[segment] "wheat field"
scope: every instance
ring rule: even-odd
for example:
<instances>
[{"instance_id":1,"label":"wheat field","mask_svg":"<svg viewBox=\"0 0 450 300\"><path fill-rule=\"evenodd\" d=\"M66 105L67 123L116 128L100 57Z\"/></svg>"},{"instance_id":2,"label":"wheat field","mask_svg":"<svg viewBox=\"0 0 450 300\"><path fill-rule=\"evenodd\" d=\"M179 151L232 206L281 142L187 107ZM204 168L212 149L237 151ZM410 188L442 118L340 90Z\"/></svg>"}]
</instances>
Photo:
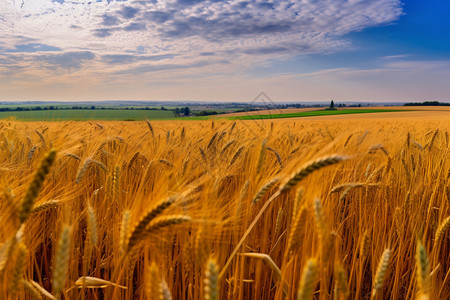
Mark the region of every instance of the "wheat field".
<instances>
[{"instance_id":1,"label":"wheat field","mask_svg":"<svg viewBox=\"0 0 450 300\"><path fill-rule=\"evenodd\" d=\"M0 273L1 299L450 299L450 162L448 158L450 120L402 120L306 121L302 120L260 121L216 121L106 122L70 122L24 123L13 121L0 121Z\"/></svg>"}]
</instances>

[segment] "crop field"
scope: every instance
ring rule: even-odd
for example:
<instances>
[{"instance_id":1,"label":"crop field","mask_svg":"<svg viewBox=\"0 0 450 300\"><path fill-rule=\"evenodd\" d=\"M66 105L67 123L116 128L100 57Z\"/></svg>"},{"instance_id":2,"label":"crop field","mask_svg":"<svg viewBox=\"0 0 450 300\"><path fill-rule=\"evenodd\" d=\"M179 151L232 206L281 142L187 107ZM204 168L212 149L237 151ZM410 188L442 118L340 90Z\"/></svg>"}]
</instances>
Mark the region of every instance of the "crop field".
<instances>
[{"instance_id":1,"label":"crop field","mask_svg":"<svg viewBox=\"0 0 450 300\"><path fill-rule=\"evenodd\" d=\"M34 122L0 121L0 293L2 299L347 299L450 299L450 199L449 118L361 120L311 120L305 119L255 120L158 121Z\"/></svg>"},{"instance_id":2,"label":"crop field","mask_svg":"<svg viewBox=\"0 0 450 300\"><path fill-rule=\"evenodd\" d=\"M168 110L164 111L158 110L127 110L123 109L111 110L103 110L99 109L93 110L75 110L70 109L66 110L51 110L29 111L22 111L0 112L0 119L3 119L13 117L18 120L25 121L67 121L72 120L76 121L89 120L117 120L121 121L126 120L139 120L152 119L150 120L159 119L168 119L174 117L173 112Z\"/></svg>"},{"instance_id":3,"label":"crop field","mask_svg":"<svg viewBox=\"0 0 450 300\"><path fill-rule=\"evenodd\" d=\"M339 115L358 114L376 113L399 112L403 112L404 110L380 109L356 109L334 110L325 110L314 110L301 112L291 113L283 113L265 114L251 115L232 117L232 119L246 120L263 119L269 119L290 118L302 117L321 116Z\"/></svg>"}]
</instances>

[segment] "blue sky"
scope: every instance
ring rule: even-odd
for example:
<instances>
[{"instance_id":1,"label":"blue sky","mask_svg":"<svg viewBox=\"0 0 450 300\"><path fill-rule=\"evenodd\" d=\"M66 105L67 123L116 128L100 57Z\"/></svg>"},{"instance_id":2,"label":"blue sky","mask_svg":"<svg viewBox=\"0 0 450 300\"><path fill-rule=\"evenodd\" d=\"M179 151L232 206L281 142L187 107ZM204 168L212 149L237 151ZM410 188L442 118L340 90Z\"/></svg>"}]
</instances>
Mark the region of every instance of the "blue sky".
<instances>
[{"instance_id":1,"label":"blue sky","mask_svg":"<svg viewBox=\"0 0 450 300\"><path fill-rule=\"evenodd\" d=\"M162 1L115 0L5 0L0 3L0 100L193 100L216 101L250 101L262 90L276 101L389 101L450 100L450 40L449 1L441 0L420 1L378 0L169 0Z\"/></svg>"}]
</instances>

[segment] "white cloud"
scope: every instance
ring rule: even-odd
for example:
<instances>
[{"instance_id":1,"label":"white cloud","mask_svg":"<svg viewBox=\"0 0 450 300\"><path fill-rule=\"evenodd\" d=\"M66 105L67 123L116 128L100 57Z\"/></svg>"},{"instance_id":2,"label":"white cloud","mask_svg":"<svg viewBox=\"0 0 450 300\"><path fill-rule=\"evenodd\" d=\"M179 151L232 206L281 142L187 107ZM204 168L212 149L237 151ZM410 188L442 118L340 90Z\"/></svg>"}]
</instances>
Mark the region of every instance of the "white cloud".
<instances>
[{"instance_id":1,"label":"white cloud","mask_svg":"<svg viewBox=\"0 0 450 300\"><path fill-rule=\"evenodd\" d=\"M74 77L110 78L120 76L144 76L157 72L163 72L177 76L189 69L195 74L228 73L237 72L255 64L262 64L270 58L287 58L294 55L335 52L350 48L352 44L344 38L345 34L397 20L402 13L401 0L248 0L169 0L163 1L115 0L0 0L0 74L21 78L33 78L33 74L46 77L48 81L60 79L62 74ZM70 68L61 63L61 59L67 59ZM130 60L130 53L136 57Z\"/></svg>"}]
</instances>

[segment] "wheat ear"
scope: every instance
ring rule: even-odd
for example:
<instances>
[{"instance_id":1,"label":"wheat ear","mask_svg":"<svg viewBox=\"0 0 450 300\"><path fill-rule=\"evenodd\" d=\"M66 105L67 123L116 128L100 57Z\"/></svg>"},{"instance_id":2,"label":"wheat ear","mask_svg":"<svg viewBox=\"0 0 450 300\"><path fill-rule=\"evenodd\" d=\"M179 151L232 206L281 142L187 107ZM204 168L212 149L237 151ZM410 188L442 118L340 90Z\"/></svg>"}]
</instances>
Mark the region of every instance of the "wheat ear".
<instances>
[{"instance_id":1,"label":"wheat ear","mask_svg":"<svg viewBox=\"0 0 450 300\"><path fill-rule=\"evenodd\" d=\"M309 300L313 298L314 290L314 286L316 282L318 275L318 261L314 258L312 258L307 261L302 274L300 281L300 285L297 296L297 300Z\"/></svg>"},{"instance_id":2,"label":"wheat ear","mask_svg":"<svg viewBox=\"0 0 450 300\"><path fill-rule=\"evenodd\" d=\"M389 249L385 249L380 259L374 278L373 287L372 291L371 298L374 299L378 293L379 290L382 289L384 282L387 270L389 264L389 260L391 255L391 250Z\"/></svg>"},{"instance_id":3,"label":"wheat ear","mask_svg":"<svg viewBox=\"0 0 450 300\"><path fill-rule=\"evenodd\" d=\"M274 149L270 147L267 147L267 150L271 151L275 156L281 168L283 166L281 157L278 152Z\"/></svg>"},{"instance_id":4,"label":"wheat ear","mask_svg":"<svg viewBox=\"0 0 450 300\"><path fill-rule=\"evenodd\" d=\"M346 298L347 300L350 295L350 291L348 287L347 275L345 270L344 269L341 264L337 264L335 267L336 287L336 289L337 293L341 292L344 296L345 300Z\"/></svg>"},{"instance_id":5,"label":"wheat ear","mask_svg":"<svg viewBox=\"0 0 450 300\"><path fill-rule=\"evenodd\" d=\"M9 290L12 296L12 298L15 298L18 290L20 281L22 278L24 273L25 265L25 258L27 250L27 249L24 243L19 243L16 247L15 252L16 250L16 255L15 264L10 284L10 288Z\"/></svg>"},{"instance_id":6,"label":"wheat ear","mask_svg":"<svg viewBox=\"0 0 450 300\"><path fill-rule=\"evenodd\" d=\"M244 147L242 144L242 146L238 148L238 149L233 156L231 160L229 165L230 167L234 164L241 154L243 151Z\"/></svg>"},{"instance_id":7,"label":"wheat ear","mask_svg":"<svg viewBox=\"0 0 450 300\"><path fill-rule=\"evenodd\" d=\"M96 245L98 241L97 222L95 212L92 206L88 202L87 213L87 231L88 241L90 246L94 246Z\"/></svg>"},{"instance_id":8,"label":"wheat ear","mask_svg":"<svg viewBox=\"0 0 450 300\"><path fill-rule=\"evenodd\" d=\"M260 189L255 195L252 201L252 204L254 204L260 201L270 189L278 183L280 179L278 178L274 178L272 179L262 187Z\"/></svg>"},{"instance_id":9,"label":"wheat ear","mask_svg":"<svg viewBox=\"0 0 450 300\"><path fill-rule=\"evenodd\" d=\"M75 286L79 288L105 288L109 286L115 286L122 289L127 289L127 287L120 285L117 284L110 281L104 280L103 279L89 276L85 276L78 278L75 282Z\"/></svg>"},{"instance_id":10,"label":"wheat ear","mask_svg":"<svg viewBox=\"0 0 450 300\"><path fill-rule=\"evenodd\" d=\"M123 253L126 251L127 243L129 236L129 232L130 218L131 214L129 210L125 210L123 214L122 219L120 233L119 244L121 253Z\"/></svg>"},{"instance_id":11,"label":"wheat ear","mask_svg":"<svg viewBox=\"0 0 450 300\"><path fill-rule=\"evenodd\" d=\"M148 268L146 272L147 278L146 276L145 285L145 292L147 299L151 300L156 299L154 300L160 299L160 297L159 278L160 278L158 269L155 263L153 261L150 266L146 268Z\"/></svg>"},{"instance_id":12,"label":"wheat ear","mask_svg":"<svg viewBox=\"0 0 450 300\"><path fill-rule=\"evenodd\" d=\"M446 231L450 228L450 216L449 216L440 224L435 234L434 241L435 244L437 244L441 238L445 235Z\"/></svg>"},{"instance_id":13,"label":"wheat ear","mask_svg":"<svg viewBox=\"0 0 450 300\"><path fill-rule=\"evenodd\" d=\"M416 258L417 282L419 289L420 294L427 294L429 289L430 266L429 261L427 257L426 250L424 246L420 240L417 241L416 252Z\"/></svg>"},{"instance_id":14,"label":"wheat ear","mask_svg":"<svg viewBox=\"0 0 450 300\"><path fill-rule=\"evenodd\" d=\"M90 166L92 162L92 160L91 158L87 158L84 162L80 169L78 171L75 182L76 182L77 185L81 180L84 175Z\"/></svg>"},{"instance_id":15,"label":"wheat ear","mask_svg":"<svg viewBox=\"0 0 450 300\"><path fill-rule=\"evenodd\" d=\"M33 145L27 155L28 159L28 160L32 160L35 150L36 152L37 146Z\"/></svg>"},{"instance_id":16,"label":"wheat ear","mask_svg":"<svg viewBox=\"0 0 450 300\"><path fill-rule=\"evenodd\" d=\"M205 274L204 285L204 300L219 300L219 289L218 280L219 282L218 273L219 273L217 264L215 260L210 258L207 263L205 268L206 268Z\"/></svg>"},{"instance_id":17,"label":"wheat ear","mask_svg":"<svg viewBox=\"0 0 450 300\"><path fill-rule=\"evenodd\" d=\"M17 241L15 237L13 237L0 245L0 274L3 274L3 270L4 270L9 259L12 253Z\"/></svg>"},{"instance_id":18,"label":"wheat ear","mask_svg":"<svg viewBox=\"0 0 450 300\"><path fill-rule=\"evenodd\" d=\"M155 218L146 228L145 230L145 234L148 234L153 233L161 229L161 228L184 223L189 222L193 219L191 217L184 215L169 215L167 216L163 216Z\"/></svg>"},{"instance_id":19,"label":"wheat ear","mask_svg":"<svg viewBox=\"0 0 450 300\"><path fill-rule=\"evenodd\" d=\"M51 208L57 207L62 202L59 200L49 200L37 205L36 205L33 207L32 214L36 214Z\"/></svg>"},{"instance_id":20,"label":"wheat ear","mask_svg":"<svg viewBox=\"0 0 450 300\"><path fill-rule=\"evenodd\" d=\"M154 132L153 128L151 124L148 120L145 120L147 124L152 135L153 138L154 136Z\"/></svg>"},{"instance_id":21,"label":"wheat ear","mask_svg":"<svg viewBox=\"0 0 450 300\"><path fill-rule=\"evenodd\" d=\"M367 229L364 233L360 243L359 254L360 254L360 258L363 260L366 258L369 252L370 240L369 233L368 235Z\"/></svg>"},{"instance_id":22,"label":"wheat ear","mask_svg":"<svg viewBox=\"0 0 450 300\"><path fill-rule=\"evenodd\" d=\"M38 195L44 182L46 177L50 170L50 168L55 160L56 156L56 150L52 149L43 160L39 168L35 174L34 178L30 185L26 194L22 201L19 211L19 218L21 223L24 223L30 214L33 208L34 202Z\"/></svg>"},{"instance_id":23,"label":"wheat ear","mask_svg":"<svg viewBox=\"0 0 450 300\"><path fill-rule=\"evenodd\" d=\"M322 158L307 163L302 167L296 171L288 178L284 184L280 186L280 191L284 192L294 187L296 184L315 171L322 168L342 161L348 159L348 157L339 155L334 155Z\"/></svg>"},{"instance_id":24,"label":"wheat ear","mask_svg":"<svg viewBox=\"0 0 450 300\"><path fill-rule=\"evenodd\" d=\"M262 143L260 151L260 154L258 159L257 170L257 174L261 174L260 173L264 164L265 158L266 146L267 140L264 140Z\"/></svg>"},{"instance_id":25,"label":"wheat ear","mask_svg":"<svg viewBox=\"0 0 450 300\"><path fill-rule=\"evenodd\" d=\"M166 281L163 279L162 278L160 285L160 300L172 300L173 298Z\"/></svg>"},{"instance_id":26,"label":"wheat ear","mask_svg":"<svg viewBox=\"0 0 450 300\"><path fill-rule=\"evenodd\" d=\"M306 207L304 205L297 214L296 212L295 218L293 220L293 224L291 227L291 231L289 235L288 241L287 252L286 254L289 255L295 251L299 247L304 235L304 230L306 225L307 211Z\"/></svg>"},{"instance_id":27,"label":"wheat ear","mask_svg":"<svg viewBox=\"0 0 450 300\"><path fill-rule=\"evenodd\" d=\"M58 298L65 284L67 277L69 264L70 254L70 236L71 230L68 225L64 225L59 239L58 241L55 259L55 264L53 274L53 283L52 281L53 292Z\"/></svg>"},{"instance_id":28,"label":"wheat ear","mask_svg":"<svg viewBox=\"0 0 450 300\"><path fill-rule=\"evenodd\" d=\"M108 170L106 166L101 162L97 160L92 160L93 163L99 167L106 173L108 172Z\"/></svg>"},{"instance_id":29,"label":"wheat ear","mask_svg":"<svg viewBox=\"0 0 450 300\"><path fill-rule=\"evenodd\" d=\"M127 243L127 251L131 250L138 242L142 237L147 226L153 219L161 213L173 203L174 203L177 197L168 197L168 198L158 203L148 212L143 216L141 218L138 222L133 228Z\"/></svg>"}]
</instances>

